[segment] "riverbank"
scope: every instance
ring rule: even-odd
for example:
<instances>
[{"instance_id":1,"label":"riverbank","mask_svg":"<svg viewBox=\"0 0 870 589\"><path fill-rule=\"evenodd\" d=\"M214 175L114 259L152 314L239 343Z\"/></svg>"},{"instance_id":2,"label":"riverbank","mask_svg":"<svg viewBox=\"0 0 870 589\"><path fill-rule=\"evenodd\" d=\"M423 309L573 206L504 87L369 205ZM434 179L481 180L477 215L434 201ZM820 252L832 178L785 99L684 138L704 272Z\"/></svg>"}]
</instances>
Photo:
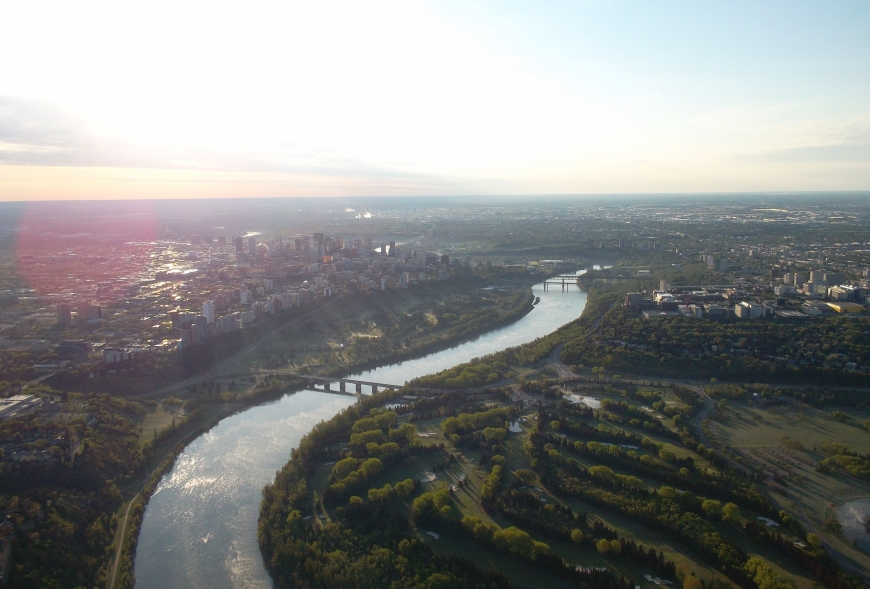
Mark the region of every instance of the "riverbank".
<instances>
[{"instance_id":1,"label":"riverbank","mask_svg":"<svg viewBox=\"0 0 870 589\"><path fill-rule=\"evenodd\" d=\"M188 398L187 405L192 412L187 419L184 430L164 441L162 447L172 444L172 459L164 460L162 464L150 473L148 480L133 500L121 507L122 515L113 547L117 556L111 566L109 589L130 587L133 580L132 572L138 533L143 513L154 487L173 466L175 457L184 450L188 443L205 433L205 428L215 425L215 419L210 412L201 410L209 405L202 397ZM447 348L455 347L471 339L519 320L533 309L533 297L530 287L525 293L520 303L496 321L488 323L486 327L463 333L454 339L447 339L418 346L372 361L343 366L336 370L316 373L334 376L342 376L380 366L398 363ZM279 386L262 388L254 386L243 395L237 395L234 403L224 410L220 419L305 389L307 382L300 380L285 380ZM184 386L189 386L198 380L208 379L207 373L185 381ZM522 282L531 282L531 278L526 277ZM276 331L287 326L285 321ZM199 405L195 408L191 406L191 401ZM173 388L179 385L169 385Z\"/></svg>"},{"instance_id":2,"label":"riverbank","mask_svg":"<svg viewBox=\"0 0 870 589\"><path fill-rule=\"evenodd\" d=\"M329 408L356 402L354 398L304 391L226 418L185 452L183 461L161 481L157 504L149 504L139 541L136 558L136 577L151 580L141 586L192 587L198 585L184 581L184 575L199 575L213 587L270 586L257 546L255 525L262 486L272 480L275 472L287 459L287 449L295 446ZM383 381L401 383L408 379L400 376L410 370L429 370L428 359L438 357L440 362L454 362L455 356L474 357L482 349L495 349L533 339L554 329L582 312L586 297L574 289L570 292L537 293L543 298L532 315L524 314L510 325L492 331L456 348L378 370L394 372L398 379ZM241 447L256 449L241 459L235 452ZM178 569L179 579L166 576L167 567ZM194 492L205 479L213 480L207 488ZM195 521L188 521L186 513L201 514ZM288 415L295 406L307 413ZM167 555L174 559L172 563L162 561Z\"/></svg>"},{"instance_id":3,"label":"riverbank","mask_svg":"<svg viewBox=\"0 0 870 589\"><path fill-rule=\"evenodd\" d=\"M534 310L534 296L530 288L522 302L522 303L500 318L479 327L458 334L456 338L445 339L419 345L387 356L358 363L352 366L343 366L324 372L323 375L340 377L361 372L375 370L381 367L399 363L459 346L463 344L476 339L484 334L511 324L519 320Z\"/></svg>"}]
</instances>

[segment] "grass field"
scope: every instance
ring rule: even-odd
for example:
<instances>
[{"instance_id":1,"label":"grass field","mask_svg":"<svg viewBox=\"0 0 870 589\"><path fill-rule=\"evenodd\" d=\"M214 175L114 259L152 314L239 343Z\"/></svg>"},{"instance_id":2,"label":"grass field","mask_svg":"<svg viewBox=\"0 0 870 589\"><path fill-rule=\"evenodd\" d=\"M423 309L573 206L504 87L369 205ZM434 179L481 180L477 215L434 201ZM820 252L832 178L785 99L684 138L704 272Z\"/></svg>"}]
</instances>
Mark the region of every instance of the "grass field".
<instances>
[{"instance_id":1,"label":"grass field","mask_svg":"<svg viewBox=\"0 0 870 589\"><path fill-rule=\"evenodd\" d=\"M774 503L801 519L809 522L812 530L823 537L849 560L851 565L870 573L870 556L861 552L842 537L824 527L825 522L836 515L836 507L855 498L870 496L870 483L843 472L824 474L816 469L820 461L827 457L820 451L826 442L846 443L851 450L863 454L870 453L870 434L861 425L870 415L867 411L845 410L851 417L844 423L831 418L832 407L824 411L803 405L784 405L761 407L746 403L729 403L724 415L709 421L714 443L719 447L729 448L738 461L758 472L763 473L771 491L770 496Z\"/></svg>"},{"instance_id":2,"label":"grass field","mask_svg":"<svg viewBox=\"0 0 870 589\"><path fill-rule=\"evenodd\" d=\"M760 407L744 403L729 403L725 415L725 421L715 422L715 428L724 444L737 448L767 447L781 445L784 436L798 441L806 448L820 448L823 443L832 441L846 443L853 450L863 454L870 453L870 434L862 425L864 420L870 418L870 413L856 411L852 409L847 410L851 417L847 422L837 421L830 416L830 411L823 411L808 406L787 404L768 407Z\"/></svg>"},{"instance_id":3,"label":"grass field","mask_svg":"<svg viewBox=\"0 0 870 589\"><path fill-rule=\"evenodd\" d=\"M159 404L151 409L140 418L138 425L141 429L140 436L140 443L152 440L154 436L154 431L160 432L163 429L171 425L173 416L178 413L179 409L178 407Z\"/></svg>"}]
</instances>

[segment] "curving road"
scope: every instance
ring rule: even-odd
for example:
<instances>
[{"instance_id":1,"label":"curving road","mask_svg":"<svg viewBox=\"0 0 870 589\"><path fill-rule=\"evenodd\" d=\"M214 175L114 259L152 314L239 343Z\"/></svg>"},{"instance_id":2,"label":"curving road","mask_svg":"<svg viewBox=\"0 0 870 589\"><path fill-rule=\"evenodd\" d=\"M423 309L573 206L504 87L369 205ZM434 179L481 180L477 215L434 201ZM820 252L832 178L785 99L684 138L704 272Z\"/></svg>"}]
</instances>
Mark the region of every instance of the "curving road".
<instances>
[{"instance_id":1,"label":"curving road","mask_svg":"<svg viewBox=\"0 0 870 589\"><path fill-rule=\"evenodd\" d=\"M570 368L561 361L561 353L565 343L562 343L555 347L548 356L548 365L556 370L559 378L574 378L578 376L570 370Z\"/></svg>"}]
</instances>

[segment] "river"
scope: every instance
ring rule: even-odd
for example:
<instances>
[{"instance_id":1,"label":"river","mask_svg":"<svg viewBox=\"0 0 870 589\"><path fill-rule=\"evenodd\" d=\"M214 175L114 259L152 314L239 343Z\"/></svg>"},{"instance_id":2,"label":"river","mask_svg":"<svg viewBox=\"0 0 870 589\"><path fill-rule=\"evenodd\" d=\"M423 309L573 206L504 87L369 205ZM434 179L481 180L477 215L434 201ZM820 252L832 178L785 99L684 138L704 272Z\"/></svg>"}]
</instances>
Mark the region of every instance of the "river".
<instances>
[{"instance_id":1,"label":"river","mask_svg":"<svg viewBox=\"0 0 870 589\"><path fill-rule=\"evenodd\" d=\"M164 476L149 501L141 528L135 563L136 589L269 589L273 584L262 562L257 540L257 520L262 488L273 480L275 473L289 458L290 451L317 422L329 419L356 400L349 397L314 391L302 391L228 417L186 447L171 472ZM531 289L541 300L532 311L514 323L452 348L417 359L368 371L357 376L364 380L400 384L415 377L443 370L474 358L527 342L551 332L580 315L586 303L586 293L574 286L545 288L540 283Z\"/></svg>"}]
</instances>

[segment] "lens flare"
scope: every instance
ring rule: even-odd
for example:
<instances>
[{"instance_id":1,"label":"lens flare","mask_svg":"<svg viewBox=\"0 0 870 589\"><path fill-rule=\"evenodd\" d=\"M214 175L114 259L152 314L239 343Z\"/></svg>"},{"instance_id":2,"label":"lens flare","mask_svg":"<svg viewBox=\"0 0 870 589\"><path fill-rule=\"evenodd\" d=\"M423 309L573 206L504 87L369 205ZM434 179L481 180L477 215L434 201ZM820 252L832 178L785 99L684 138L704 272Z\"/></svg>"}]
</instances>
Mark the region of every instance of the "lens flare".
<instances>
[{"instance_id":1,"label":"lens flare","mask_svg":"<svg viewBox=\"0 0 870 589\"><path fill-rule=\"evenodd\" d=\"M72 302L111 301L127 296L145 275L158 233L158 224L153 205L151 201L119 201L104 203L91 201L75 203L61 202L36 202L28 204L21 218L17 233L17 261L19 274L39 295Z\"/></svg>"}]
</instances>

